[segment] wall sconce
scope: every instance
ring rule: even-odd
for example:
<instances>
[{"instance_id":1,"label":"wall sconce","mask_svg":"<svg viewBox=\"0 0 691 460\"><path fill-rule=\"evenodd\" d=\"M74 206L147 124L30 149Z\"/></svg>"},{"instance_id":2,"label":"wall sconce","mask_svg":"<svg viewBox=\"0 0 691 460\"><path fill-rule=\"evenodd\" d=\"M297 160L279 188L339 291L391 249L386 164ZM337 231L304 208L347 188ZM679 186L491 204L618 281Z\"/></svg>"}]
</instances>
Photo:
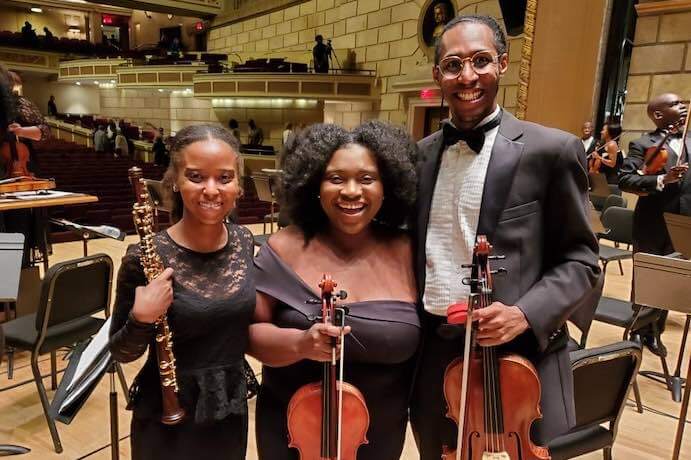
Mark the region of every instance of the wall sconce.
<instances>
[{"instance_id":1,"label":"wall sconce","mask_svg":"<svg viewBox=\"0 0 691 460\"><path fill-rule=\"evenodd\" d=\"M174 18L174 14L169 13L168 15L167 13L167 17L170 21L171 20Z\"/></svg>"},{"instance_id":2,"label":"wall sconce","mask_svg":"<svg viewBox=\"0 0 691 460\"><path fill-rule=\"evenodd\" d=\"M81 29L75 26L69 26L67 30L72 33L81 33Z\"/></svg>"},{"instance_id":3,"label":"wall sconce","mask_svg":"<svg viewBox=\"0 0 691 460\"><path fill-rule=\"evenodd\" d=\"M151 13L145 10L144 12L144 16L145 15L147 19L152 19L152 17Z\"/></svg>"}]
</instances>

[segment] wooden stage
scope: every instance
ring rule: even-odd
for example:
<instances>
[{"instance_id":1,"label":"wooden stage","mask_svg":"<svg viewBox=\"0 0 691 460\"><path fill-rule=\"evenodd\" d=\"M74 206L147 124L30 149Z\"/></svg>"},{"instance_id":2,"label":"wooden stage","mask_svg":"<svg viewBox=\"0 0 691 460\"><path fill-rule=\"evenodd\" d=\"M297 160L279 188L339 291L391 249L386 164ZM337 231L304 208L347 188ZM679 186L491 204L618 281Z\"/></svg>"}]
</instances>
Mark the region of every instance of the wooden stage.
<instances>
[{"instance_id":1,"label":"wooden stage","mask_svg":"<svg viewBox=\"0 0 691 460\"><path fill-rule=\"evenodd\" d=\"M29 353L17 353L14 381L8 381L6 359L0 368L0 387L4 388L22 381L29 380L28 384L9 390L0 392L0 443L21 444L32 449L32 453L15 458L28 459L110 459L108 402L109 382L105 378L71 425L57 424L64 450L60 456L54 452L52 444L29 366ZM680 404L672 401L669 393L663 385L644 378L638 378L645 410L643 414L638 414L630 401L623 415L613 453L614 459L627 460L670 459ZM624 276L620 275L616 263L610 264L605 287L605 295L624 299L628 299L632 270L630 260L624 263ZM137 240L131 236L124 242L107 239L94 240L89 243L89 253L105 252L113 258L116 270L127 245ZM684 320L681 314L671 313L664 336L666 346L670 351L669 361L671 367L675 362ZM589 348L621 340L622 329L594 322L588 341ZM120 413L121 459L129 459L129 425L131 414L124 409L124 398L119 394ZM54 244L50 264L82 255L82 242ZM256 459L253 418L255 400L250 400L250 430L248 459ZM641 369L660 370L660 360L645 349ZM402 459L413 460L418 458L413 439L409 434ZM688 428L680 459L691 460L691 432ZM129 383L143 362L143 357L140 361L123 365ZM49 373L49 354L42 358L42 369L45 375ZM601 451L578 458L591 460L602 459ZM63 368L67 362L59 360L65 353L59 353L58 367ZM261 225L253 225L252 230L261 231ZM252 360L255 370L259 371L259 366ZM49 378L44 382L49 388ZM54 392L48 391L50 399Z\"/></svg>"}]
</instances>

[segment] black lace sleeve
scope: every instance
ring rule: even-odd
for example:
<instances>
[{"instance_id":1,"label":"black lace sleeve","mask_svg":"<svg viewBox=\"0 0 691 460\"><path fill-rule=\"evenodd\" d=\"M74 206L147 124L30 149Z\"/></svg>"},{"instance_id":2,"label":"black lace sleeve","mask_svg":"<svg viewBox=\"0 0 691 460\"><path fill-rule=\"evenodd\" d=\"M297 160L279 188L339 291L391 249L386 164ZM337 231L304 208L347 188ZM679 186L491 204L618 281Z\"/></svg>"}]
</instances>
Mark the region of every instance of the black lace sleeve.
<instances>
[{"instance_id":1,"label":"black lace sleeve","mask_svg":"<svg viewBox=\"0 0 691 460\"><path fill-rule=\"evenodd\" d=\"M136 245L130 245L124 257L118 274L116 292L116 298L111 321L110 336L110 341L109 345L112 356L117 362L128 362L136 360L145 352L155 332L155 325L138 322L132 317L131 312L134 303L135 291L136 287L146 285L146 280L139 259L139 251Z\"/></svg>"},{"instance_id":2,"label":"black lace sleeve","mask_svg":"<svg viewBox=\"0 0 691 460\"><path fill-rule=\"evenodd\" d=\"M41 141L51 138L50 128L45 122L44 118L37 106L27 98L23 97L17 97L17 122L23 126L35 126L39 128L41 132Z\"/></svg>"}]
</instances>

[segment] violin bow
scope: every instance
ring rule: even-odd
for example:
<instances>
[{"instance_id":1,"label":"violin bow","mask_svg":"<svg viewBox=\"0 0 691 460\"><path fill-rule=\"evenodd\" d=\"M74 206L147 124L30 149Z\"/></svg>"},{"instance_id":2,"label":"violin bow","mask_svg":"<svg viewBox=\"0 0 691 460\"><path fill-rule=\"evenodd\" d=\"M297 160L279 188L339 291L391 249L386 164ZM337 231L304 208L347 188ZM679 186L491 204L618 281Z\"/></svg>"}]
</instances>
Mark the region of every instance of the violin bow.
<instances>
[{"instance_id":1,"label":"violin bow","mask_svg":"<svg viewBox=\"0 0 691 460\"><path fill-rule=\"evenodd\" d=\"M688 131L690 117L687 109L687 113L684 125L684 128L681 139L682 144L680 152L677 159L676 166L680 166L681 164L685 151L688 157L688 153L686 145L686 139ZM688 158L687 161L688 163Z\"/></svg>"}]
</instances>

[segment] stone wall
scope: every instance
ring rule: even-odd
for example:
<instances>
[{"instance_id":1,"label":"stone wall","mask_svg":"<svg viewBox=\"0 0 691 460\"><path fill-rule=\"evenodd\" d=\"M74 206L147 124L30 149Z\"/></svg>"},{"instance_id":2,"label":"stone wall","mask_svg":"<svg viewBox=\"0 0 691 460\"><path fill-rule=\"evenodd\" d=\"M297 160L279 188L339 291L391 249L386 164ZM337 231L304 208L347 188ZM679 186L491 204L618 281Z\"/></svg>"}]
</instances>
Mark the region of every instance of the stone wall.
<instances>
[{"instance_id":1,"label":"stone wall","mask_svg":"<svg viewBox=\"0 0 691 460\"><path fill-rule=\"evenodd\" d=\"M647 103L652 97L665 92L673 92L685 99L691 98L691 4L687 2L664 2L671 9L646 10L646 6L652 6L655 2L649 2L638 5L639 17L637 21L633 51L627 85L627 96L623 122L625 132L622 145L627 149L629 141L648 131L656 129L646 112ZM680 11L679 5L686 3L685 11Z\"/></svg>"},{"instance_id":2,"label":"stone wall","mask_svg":"<svg viewBox=\"0 0 691 460\"><path fill-rule=\"evenodd\" d=\"M209 33L208 48L211 52L237 53L237 58L284 57L294 61L311 63L315 35L320 34L333 40L332 44L342 65L377 71L379 98L371 104L350 104L328 105L325 119L350 126L375 117L404 125L407 115L406 103L403 94L391 91L389 85L391 78L398 77L425 65L429 66L431 83L431 64L418 39L418 22L422 10L428 6L430 0L308 0L300 4L232 23L217 23ZM499 102L510 109L516 106L516 90L518 82L518 63L522 38L510 39L510 56L513 63L501 84L507 88L501 91ZM456 0L457 13L479 13L501 18L501 11L497 0Z\"/></svg>"}]
</instances>

